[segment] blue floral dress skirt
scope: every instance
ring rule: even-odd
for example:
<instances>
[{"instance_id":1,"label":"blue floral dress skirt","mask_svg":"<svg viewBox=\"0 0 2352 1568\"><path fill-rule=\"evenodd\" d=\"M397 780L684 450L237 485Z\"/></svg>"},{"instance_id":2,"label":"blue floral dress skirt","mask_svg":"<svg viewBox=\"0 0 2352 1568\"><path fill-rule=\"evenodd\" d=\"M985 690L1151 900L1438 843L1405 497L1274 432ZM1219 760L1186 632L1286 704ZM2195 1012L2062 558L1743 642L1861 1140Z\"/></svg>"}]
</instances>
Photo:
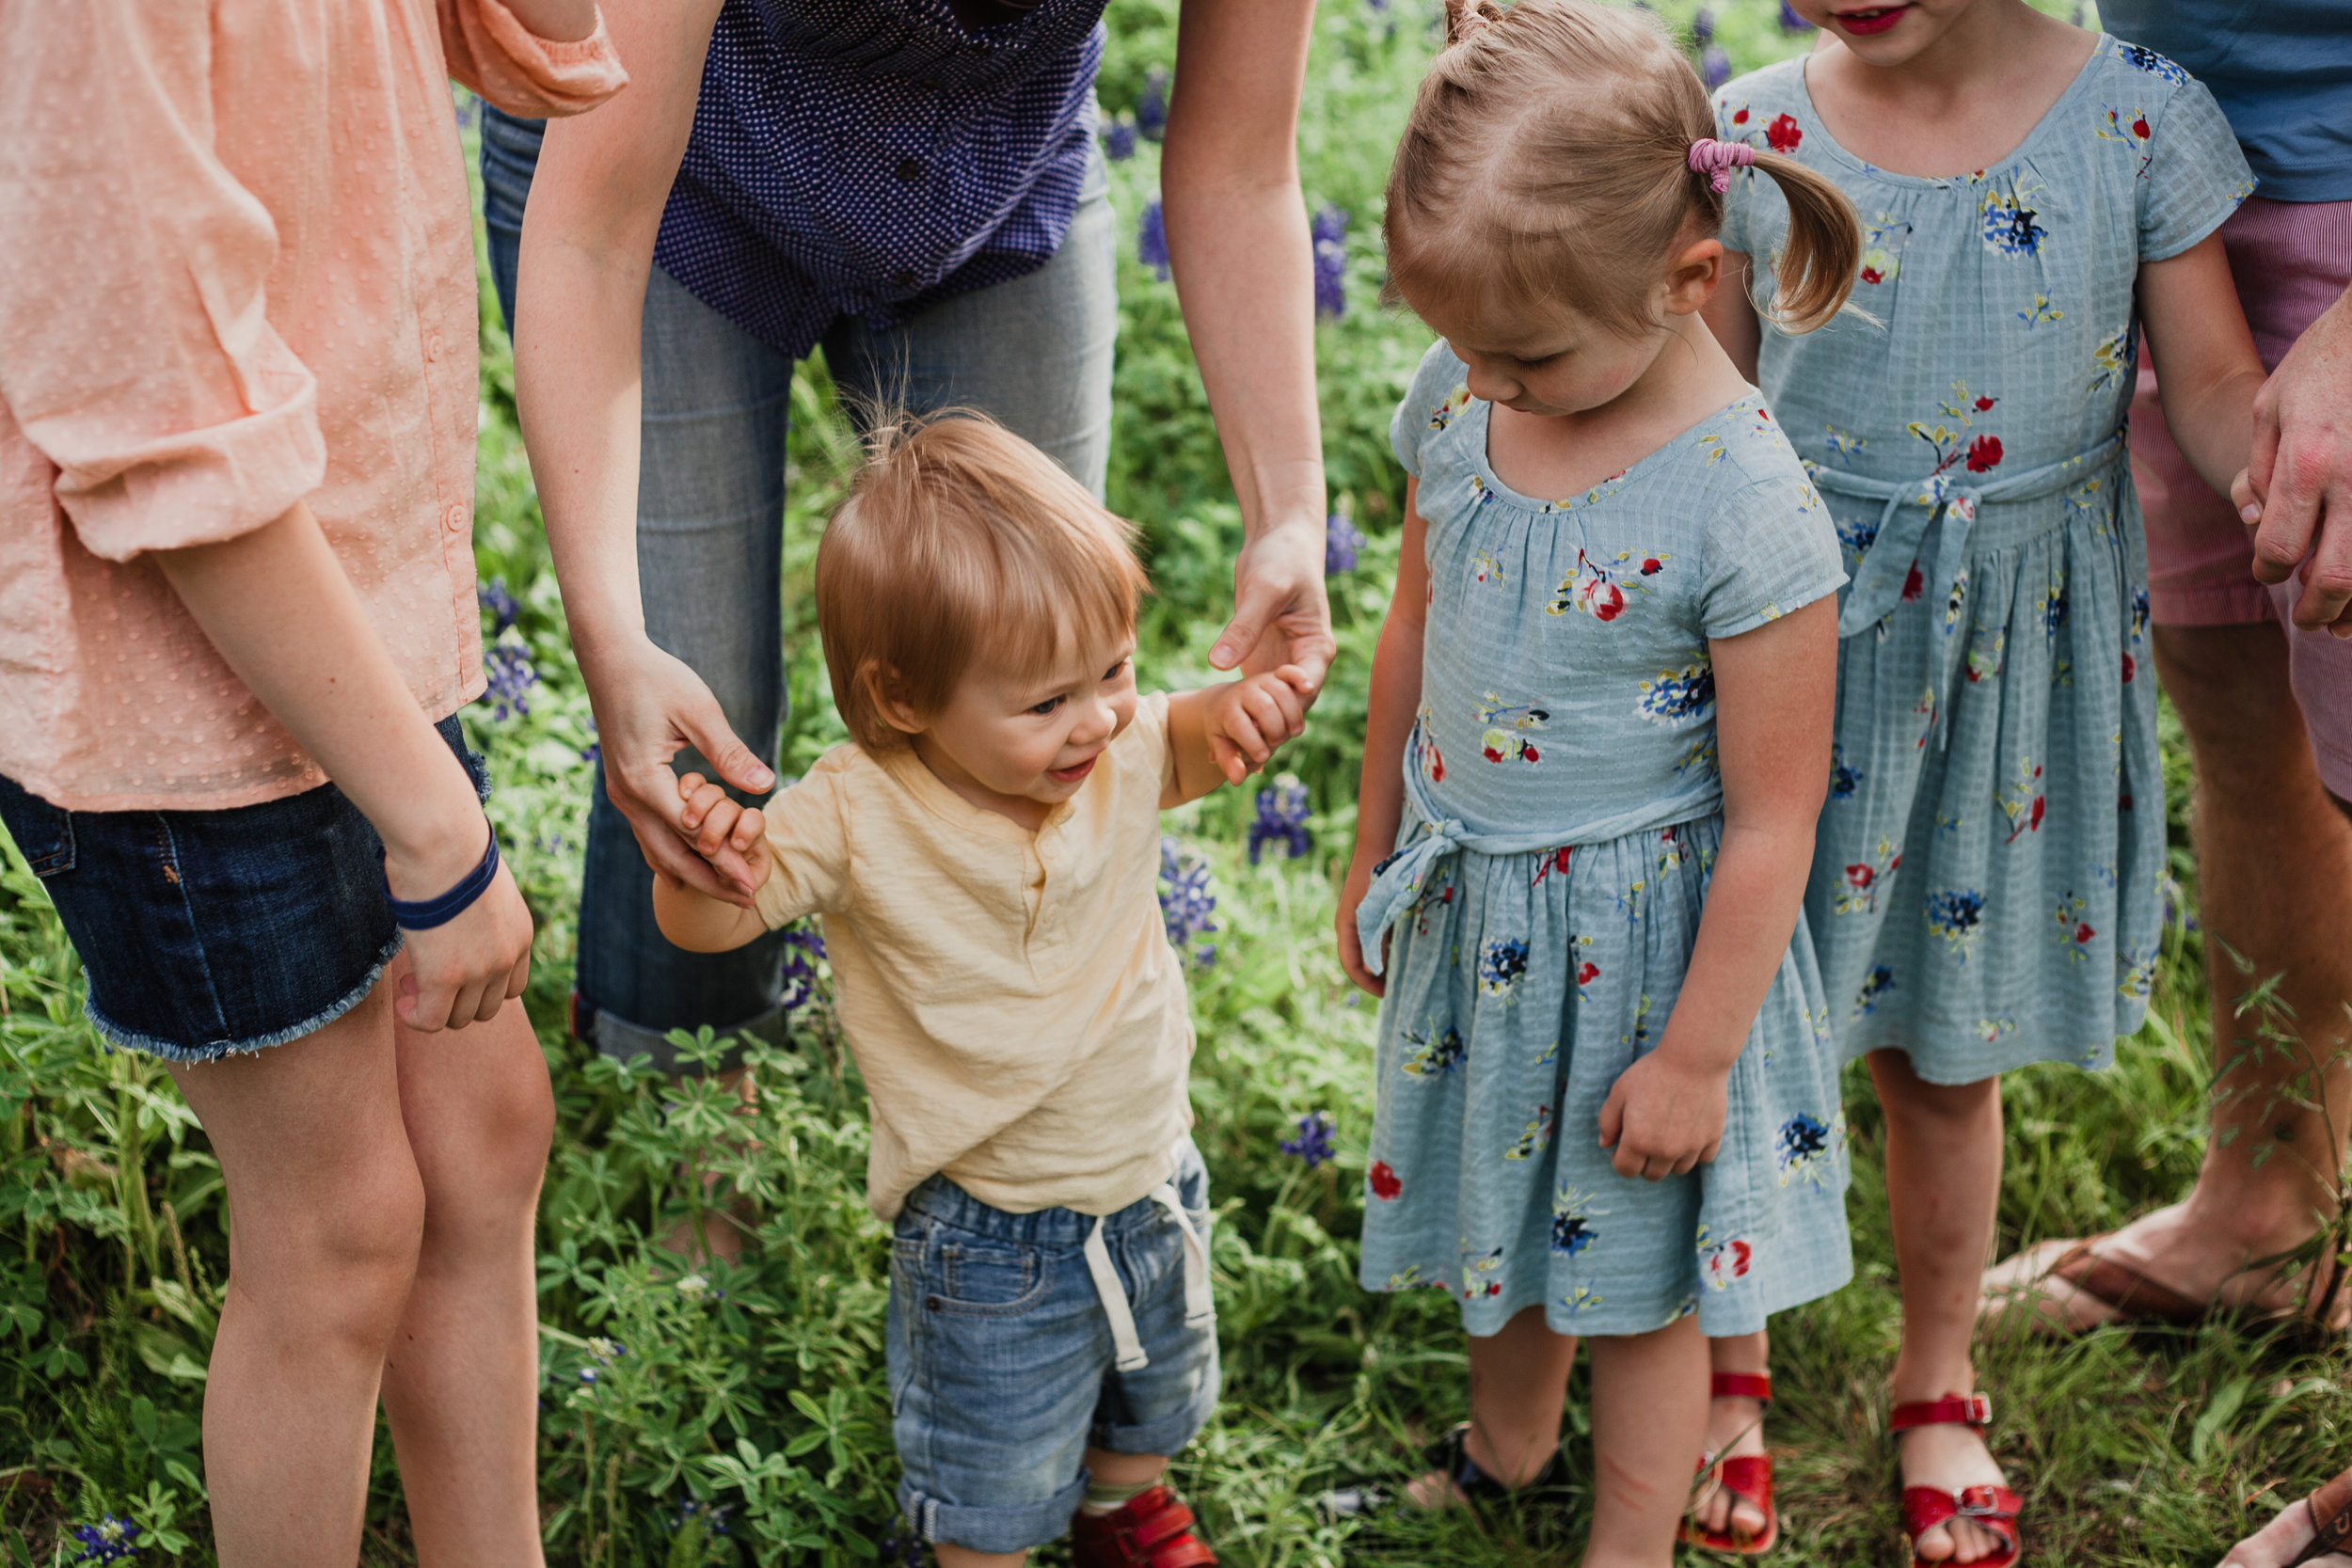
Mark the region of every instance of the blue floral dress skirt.
<instances>
[{"instance_id":1,"label":"blue floral dress skirt","mask_svg":"<svg viewBox=\"0 0 2352 1568\"><path fill-rule=\"evenodd\" d=\"M2041 1060L2101 1068L2143 1018L2159 943L2166 839L2142 524L2124 451L2123 420L2134 389L2137 268L2185 251L2217 229L2252 187L2237 144L2207 92L2164 57L2104 36L2074 83L1998 167L1947 179L1894 174L1861 162L1833 141L1814 111L1799 59L1731 82L1717 97L1720 135L1795 156L1840 184L1864 218L1867 243L1851 311L1810 335L1764 330L1758 381L1833 513L1852 582L1841 606L1839 702L1832 786L1820 826L1806 912L1843 1056L1900 1048L1924 1080L1963 1085ZM1735 175L1722 241L1763 262L1784 243L1788 210L1770 179Z\"/></svg>"},{"instance_id":2,"label":"blue floral dress skirt","mask_svg":"<svg viewBox=\"0 0 2352 1568\"><path fill-rule=\"evenodd\" d=\"M1404 766L1407 808L1396 846L1359 912L1369 962L1389 943L1360 1278L1368 1290L1441 1289L1458 1295L1468 1333L1489 1336L1531 1304L1560 1332L1638 1335L1695 1311L1710 1336L1755 1331L1771 1312L1832 1291L1851 1275L1843 1201L1849 1168L1824 998L1802 925L1729 1078L1725 1135L1714 1163L1657 1182L1617 1176L1598 1142L1597 1115L1620 1073L1657 1044L1682 989L1722 832L1709 644L1834 593L1843 577L1825 510L1756 397L1743 398L1583 497L1543 502L1502 487L1484 459L1488 405L1468 396L1461 365L1441 342L1425 358L1392 432L1401 459L1418 476L1431 582L1421 709Z\"/></svg>"}]
</instances>

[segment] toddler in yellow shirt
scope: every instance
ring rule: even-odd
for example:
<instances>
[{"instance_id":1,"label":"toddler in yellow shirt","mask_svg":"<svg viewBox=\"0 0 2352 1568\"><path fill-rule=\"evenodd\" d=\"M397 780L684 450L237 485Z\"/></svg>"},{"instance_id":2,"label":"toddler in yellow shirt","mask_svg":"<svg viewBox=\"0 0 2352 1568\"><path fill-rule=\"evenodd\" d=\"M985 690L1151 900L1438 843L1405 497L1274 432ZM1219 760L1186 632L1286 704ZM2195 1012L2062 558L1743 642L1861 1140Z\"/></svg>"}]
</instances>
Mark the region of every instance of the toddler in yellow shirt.
<instances>
[{"instance_id":1,"label":"toddler in yellow shirt","mask_svg":"<svg viewBox=\"0 0 2352 1568\"><path fill-rule=\"evenodd\" d=\"M1193 1042L1182 970L1156 905L1161 811L1240 780L1301 727L1311 683L1294 667L1197 690L1139 696L1133 671L1136 605L1146 585L1128 527L1029 443L983 420L953 417L885 434L827 531L817 561L816 605L837 706L853 737L755 812L695 774L682 779L686 824L707 858L731 848L754 868L749 910L657 879L656 914L667 939L692 951L725 951L808 912L821 912L843 1027L872 1101L868 1202L895 1227L887 1354L903 1513L946 1568L1020 1563L1028 1548L1072 1530L1076 1568L1202 1568L1216 1561L1160 1474L1213 1412L1219 1375L1207 1276L1208 1202L1184 1082Z\"/></svg>"}]
</instances>

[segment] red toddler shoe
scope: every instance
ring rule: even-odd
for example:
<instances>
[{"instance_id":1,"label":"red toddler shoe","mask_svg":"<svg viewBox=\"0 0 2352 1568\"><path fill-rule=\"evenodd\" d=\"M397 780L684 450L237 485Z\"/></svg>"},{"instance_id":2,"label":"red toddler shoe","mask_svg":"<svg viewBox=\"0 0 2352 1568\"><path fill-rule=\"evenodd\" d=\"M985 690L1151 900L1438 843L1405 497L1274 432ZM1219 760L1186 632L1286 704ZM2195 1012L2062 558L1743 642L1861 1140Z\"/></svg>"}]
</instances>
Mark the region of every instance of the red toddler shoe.
<instances>
[{"instance_id":1,"label":"red toddler shoe","mask_svg":"<svg viewBox=\"0 0 2352 1568\"><path fill-rule=\"evenodd\" d=\"M1168 1486L1159 1483L1134 1497L1115 1511L1104 1514L1077 1513L1072 1522L1071 1555L1073 1568L1215 1568L1217 1560L1213 1551L1191 1533L1196 1517Z\"/></svg>"}]
</instances>

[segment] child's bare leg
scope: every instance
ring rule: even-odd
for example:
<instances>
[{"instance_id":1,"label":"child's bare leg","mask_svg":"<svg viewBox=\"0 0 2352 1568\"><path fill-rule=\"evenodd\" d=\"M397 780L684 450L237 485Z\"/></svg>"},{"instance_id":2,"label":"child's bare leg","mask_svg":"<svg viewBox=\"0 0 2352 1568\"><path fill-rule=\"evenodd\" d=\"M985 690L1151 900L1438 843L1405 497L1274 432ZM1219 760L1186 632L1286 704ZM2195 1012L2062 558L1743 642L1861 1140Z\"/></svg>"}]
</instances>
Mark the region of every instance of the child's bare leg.
<instances>
[{"instance_id":1,"label":"child's bare leg","mask_svg":"<svg viewBox=\"0 0 2352 1568\"><path fill-rule=\"evenodd\" d=\"M397 1036L403 1116L425 1191L425 1225L416 1277L385 1369L383 1389L420 1560L431 1568L536 1564L542 1561L535 1485L536 1333L533 1220L555 1116L546 1063L521 1003L510 1001L495 1019L457 1033L424 1036L402 1027ZM389 978L405 972L403 958Z\"/></svg>"},{"instance_id":2,"label":"child's bare leg","mask_svg":"<svg viewBox=\"0 0 2352 1568\"><path fill-rule=\"evenodd\" d=\"M1905 1053L1890 1049L1872 1052L1867 1059L1886 1121L1885 1174L1903 1307L1902 1338L1890 1392L1894 1402L1902 1403L1968 1393L1974 1386L1971 1348L1979 1279L1992 1245L2002 1162L2002 1117L1997 1078L1957 1086L1932 1085L1916 1076ZM1977 1429L1947 1425L1915 1429L1899 1439L1904 1483L1949 1489L2006 1483ZM1922 1534L1917 1555L1931 1561L1972 1562L2003 1549L2001 1538L1966 1520L1957 1519Z\"/></svg>"},{"instance_id":3,"label":"child's bare leg","mask_svg":"<svg viewBox=\"0 0 2352 1568\"><path fill-rule=\"evenodd\" d=\"M1514 1316L1497 1335L1469 1338L1471 1418L1465 1446L1470 1458L1486 1474L1513 1487L1534 1479L1557 1450L1566 1385L1576 1354L1577 1338L1549 1330L1541 1306L1531 1306ZM1411 1504L1424 1508L1448 1506L1464 1499L1448 1478L1434 1470L1415 1479L1405 1491Z\"/></svg>"},{"instance_id":4,"label":"child's bare leg","mask_svg":"<svg viewBox=\"0 0 2352 1568\"><path fill-rule=\"evenodd\" d=\"M1692 1316L1645 1335L1590 1338L1592 1417L1596 1493L1592 1528L1582 1562L1585 1568L1667 1568L1673 1560L1677 1526L1683 1513L1707 1425L1708 1348Z\"/></svg>"},{"instance_id":5,"label":"child's bare leg","mask_svg":"<svg viewBox=\"0 0 2352 1568\"><path fill-rule=\"evenodd\" d=\"M220 1160L232 1218L229 1278L204 1399L205 1468L217 1556L239 1568L320 1568L357 1561L383 1360L408 1295L424 1222L424 1192L402 1121L389 986L381 982L360 1005L308 1037L247 1055L171 1070Z\"/></svg>"},{"instance_id":6,"label":"child's bare leg","mask_svg":"<svg viewBox=\"0 0 2352 1568\"><path fill-rule=\"evenodd\" d=\"M1705 1449L1718 1457L1763 1455L1767 1450L1763 1433L1764 1406L1758 1400L1736 1397L1710 1398ZM1709 1487L1694 1511L1703 1528L1719 1533L1735 1529L1751 1537L1761 1534L1767 1522L1763 1510L1720 1487ZM1769 1340L1764 1330L1751 1335L1708 1339L1710 1366L1712 1372L1764 1374L1769 1372Z\"/></svg>"}]
</instances>

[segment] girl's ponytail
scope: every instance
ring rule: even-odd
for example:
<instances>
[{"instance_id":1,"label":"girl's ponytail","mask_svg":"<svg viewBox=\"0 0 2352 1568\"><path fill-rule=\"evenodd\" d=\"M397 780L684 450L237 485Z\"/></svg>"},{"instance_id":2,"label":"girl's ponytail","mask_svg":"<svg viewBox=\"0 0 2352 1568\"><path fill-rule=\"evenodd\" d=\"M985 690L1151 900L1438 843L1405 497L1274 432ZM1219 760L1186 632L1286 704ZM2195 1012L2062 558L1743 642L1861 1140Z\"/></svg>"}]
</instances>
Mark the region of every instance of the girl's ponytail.
<instances>
[{"instance_id":1,"label":"girl's ponytail","mask_svg":"<svg viewBox=\"0 0 2352 1568\"><path fill-rule=\"evenodd\" d=\"M1775 289L1769 318L1786 332L1805 333L1826 324L1844 307L1856 280L1863 246L1860 224L1851 201L1831 180L1794 159L1773 151L1757 150L1752 163L1756 172L1771 175L1783 194L1789 215L1786 242L1773 262Z\"/></svg>"}]
</instances>

